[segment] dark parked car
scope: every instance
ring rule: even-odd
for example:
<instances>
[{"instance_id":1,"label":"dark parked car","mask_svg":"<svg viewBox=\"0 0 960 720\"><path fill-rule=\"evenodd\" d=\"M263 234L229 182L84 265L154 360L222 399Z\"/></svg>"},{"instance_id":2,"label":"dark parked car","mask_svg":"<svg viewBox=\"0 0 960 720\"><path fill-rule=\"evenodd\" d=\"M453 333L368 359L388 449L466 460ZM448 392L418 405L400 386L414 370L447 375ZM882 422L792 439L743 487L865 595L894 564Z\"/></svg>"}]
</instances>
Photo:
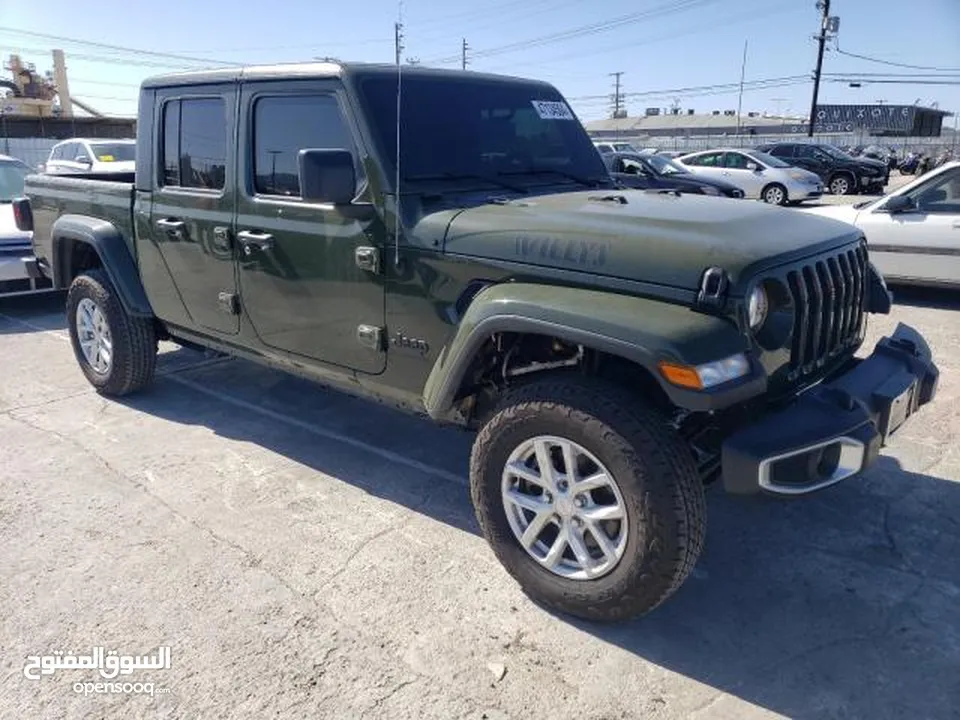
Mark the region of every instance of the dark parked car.
<instances>
[{"instance_id":1,"label":"dark parked car","mask_svg":"<svg viewBox=\"0 0 960 720\"><path fill-rule=\"evenodd\" d=\"M889 179L889 168L886 163L868 158L851 156L830 145L785 142L760 146L758 150L774 156L792 165L806 169L819 175L832 194L840 195L861 192L869 192L882 193Z\"/></svg>"},{"instance_id":2,"label":"dark parked car","mask_svg":"<svg viewBox=\"0 0 960 720\"><path fill-rule=\"evenodd\" d=\"M602 157L613 178L623 185L630 188L675 190L685 193L744 198L744 191L732 183L696 175L683 166L662 155L656 154L608 153Z\"/></svg>"}]
</instances>

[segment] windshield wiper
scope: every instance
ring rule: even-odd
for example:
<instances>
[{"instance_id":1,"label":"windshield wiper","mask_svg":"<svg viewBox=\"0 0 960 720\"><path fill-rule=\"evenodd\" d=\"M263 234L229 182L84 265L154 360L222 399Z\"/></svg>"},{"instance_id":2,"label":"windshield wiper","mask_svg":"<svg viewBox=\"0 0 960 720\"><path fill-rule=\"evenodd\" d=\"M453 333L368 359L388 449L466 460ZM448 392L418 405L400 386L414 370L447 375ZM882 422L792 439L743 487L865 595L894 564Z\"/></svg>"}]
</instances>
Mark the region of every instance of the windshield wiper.
<instances>
[{"instance_id":1,"label":"windshield wiper","mask_svg":"<svg viewBox=\"0 0 960 720\"><path fill-rule=\"evenodd\" d=\"M480 180L514 192L527 194L528 190L520 186L501 180L495 176L478 173L447 173L441 173L407 176L402 179L408 181L455 180Z\"/></svg>"},{"instance_id":2,"label":"windshield wiper","mask_svg":"<svg viewBox=\"0 0 960 720\"><path fill-rule=\"evenodd\" d=\"M608 182L608 178L585 178L577 174L554 168L531 167L519 170L499 173L505 175L515 175L528 174L535 175L539 174L552 173L589 187L598 187L601 183Z\"/></svg>"}]
</instances>

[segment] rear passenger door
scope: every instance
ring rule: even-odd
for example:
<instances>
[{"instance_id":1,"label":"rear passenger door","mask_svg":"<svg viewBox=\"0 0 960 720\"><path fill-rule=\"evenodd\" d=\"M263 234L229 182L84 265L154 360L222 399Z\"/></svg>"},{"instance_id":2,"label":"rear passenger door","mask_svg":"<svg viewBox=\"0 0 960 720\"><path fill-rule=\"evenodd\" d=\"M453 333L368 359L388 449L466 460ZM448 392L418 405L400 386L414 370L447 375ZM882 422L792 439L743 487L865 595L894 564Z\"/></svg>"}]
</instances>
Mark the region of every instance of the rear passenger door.
<instances>
[{"instance_id":1,"label":"rear passenger door","mask_svg":"<svg viewBox=\"0 0 960 720\"><path fill-rule=\"evenodd\" d=\"M151 241L159 252L195 329L235 335L239 327L239 305L236 293L236 273L231 231L235 209L235 169L233 161L236 91L233 85L181 87L157 90L158 117L156 178L157 188L153 195L149 229Z\"/></svg>"},{"instance_id":2,"label":"rear passenger door","mask_svg":"<svg viewBox=\"0 0 960 720\"><path fill-rule=\"evenodd\" d=\"M385 313L382 262L370 264L371 259L382 258L384 230L376 214L365 216L331 204L303 202L300 193L298 154L303 149L344 149L353 153L358 193L366 186L358 153L359 141L350 118L348 102L337 79L246 82L241 89L240 174L236 228L240 288L244 310L260 342L269 347L313 360L375 375L386 367L386 355L382 342L360 342L384 326Z\"/></svg>"}]
</instances>

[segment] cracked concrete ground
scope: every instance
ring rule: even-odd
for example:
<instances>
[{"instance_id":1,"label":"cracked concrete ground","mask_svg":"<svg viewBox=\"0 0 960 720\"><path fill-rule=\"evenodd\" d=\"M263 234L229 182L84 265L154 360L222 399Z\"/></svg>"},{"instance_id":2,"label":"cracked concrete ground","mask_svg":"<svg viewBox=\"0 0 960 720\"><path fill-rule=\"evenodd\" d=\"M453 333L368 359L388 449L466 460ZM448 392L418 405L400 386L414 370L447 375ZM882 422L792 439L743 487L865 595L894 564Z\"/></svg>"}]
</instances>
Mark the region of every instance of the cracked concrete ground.
<instances>
[{"instance_id":1,"label":"cracked concrete ground","mask_svg":"<svg viewBox=\"0 0 960 720\"><path fill-rule=\"evenodd\" d=\"M0 716L7 718L500 718L547 717L592 720L619 718L950 718L960 706L960 443L960 383L957 379L960 301L952 294L904 291L891 316L872 319L871 341L903 320L926 332L941 364L942 384L936 403L906 426L866 477L794 503L710 493L707 549L689 581L671 601L645 619L600 627L548 614L523 597L478 536L465 484L470 438L237 360L214 360L165 345L153 390L120 403L93 394L74 363L57 298L0 301L0 642ZM155 683L155 695L77 695L72 683L97 680L89 671L63 670L35 681L23 677L27 656L88 649L96 645L134 655L171 647L171 669L137 671L126 680Z\"/></svg>"}]
</instances>

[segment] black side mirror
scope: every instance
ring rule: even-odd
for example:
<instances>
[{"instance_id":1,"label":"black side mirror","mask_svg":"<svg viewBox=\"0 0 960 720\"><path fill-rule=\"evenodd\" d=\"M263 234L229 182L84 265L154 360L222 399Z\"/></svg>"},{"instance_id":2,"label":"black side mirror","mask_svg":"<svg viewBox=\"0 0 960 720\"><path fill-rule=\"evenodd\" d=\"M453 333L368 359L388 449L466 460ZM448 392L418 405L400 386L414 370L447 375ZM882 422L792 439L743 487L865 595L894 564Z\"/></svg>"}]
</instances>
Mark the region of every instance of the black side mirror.
<instances>
[{"instance_id":1,"label":"black side mirror","mask_svg":"<svg viewBox=\"0 0 960 720\"><path fill-rule=\"evenodd\" d=\"M915 209L915 205L913 201L909 196L903 195L890 197L884 206L884 209L891 214L907 212Z\"/></svg>"},{"instance_id":2,"label":"black side mirror","mask_svg":"<svg viewBox=\"0 0 960 720\"><path fill-rule=\"evenodd\" d=\"M80 155L75 158L75 162L84 165L88 167L92 167L92 163L90 159L84 155Z\"/></svg>"},{"instance_id":3,"label":"black side mirror","mask_svg":"<svg viewBox=\"0 0 960 720\"><path fill-rule=\"evenodd\" d=\"M328 203L336 205L349 205L356 197L356 176L353 156L349 151L340 149L304 149L299 152L298 159L300 187L302 199L309 202Z\"/></svg>"}]
</instances>

